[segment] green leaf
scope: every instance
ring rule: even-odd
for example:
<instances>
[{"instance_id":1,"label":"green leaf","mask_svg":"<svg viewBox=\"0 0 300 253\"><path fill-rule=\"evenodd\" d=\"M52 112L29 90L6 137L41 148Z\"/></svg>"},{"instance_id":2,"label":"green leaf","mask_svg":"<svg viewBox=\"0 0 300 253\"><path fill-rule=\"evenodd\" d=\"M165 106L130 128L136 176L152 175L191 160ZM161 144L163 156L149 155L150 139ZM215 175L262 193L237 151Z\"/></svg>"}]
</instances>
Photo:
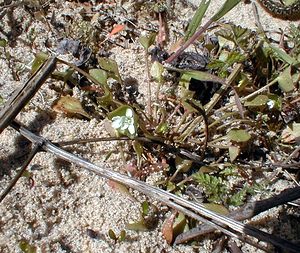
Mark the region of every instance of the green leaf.
<instances>
[{"instance_id":1,"label":"green leaf","mask_svg":"<svg viewBox=\"0 0 300 253\"><path fill-rule=\"evenodd\" d=\"M244 106L251 107L263 107L268 106L269 110L275 109L279 111L281 111L282 105L282 101L281 97L275 94L266 94L262 95L258 95L251 100L245 101Z\"/></svg>"},{"instance_id":2,"label":"green leaf","mask_svg":"<svg viewBox=\"0 0 300 253\"><path fill-rule=\"evenodd\" d=\"M258 107L266 105L269 100L269 97L266 95L258 95L251 100L245 101L244 106L253 107Z\"/></svg>"},{"instance_id":3,"label":"green leaf","mask_svg":"<svg viewBox=\"0 0 300 253\"><path fill-rule=\"evenodd\" d=\"M239 174L237 172L238 168L235 166L232 165L223 169L222 170L220 173L220 175L224 175L225 177L232 176L239 176Z\"/></svg>"},{"instance_id":4,"label":"green leaf","mask_svg":"<svg viewBox=\"0 0 300 253\"><path fill-rule=\"evenodd\" d=\"M177 217L175 219L173 226L173 233L174 237L178 237L176 236L182 233L186 230L188 229L187 222L185 215L183 213L179 213Z\"/></svg>"},{"instance_id":5,"label":"green leaf","mask_svg":"<svg viewBox=\"0 0 300 253\"><path fill-rule=\"evenodd\" d=\"M192 37L201 23L203 17L210 3L210 0L208 0L206 3L206 0L202 0L202 1L199 6L190 23L185 34L184 40L186 41L191 37Z\"/></svg>"},{"instance_id":6,"label":"green leaf","mask_svg":"<svg viewBox=\"0 0 300 253\"><path fill-rule=\"evenodd\" d=\"M240 152L240 148L236 146L231 146L229 147L229 151L230 161L232 162L237 158Z\"/></svg>"},{"instance_id":7,"label":"green leaf","mask_svg":"<svg viewBox=\"0 0 300 253\"><path fill-rule=\"evenodd\" d=\"M162 232L163 236L169 245L170 244L172 243L174 238L173 227L174 222L176 215L177 214L173 212L164 222L162 226Z\"/></svg>"},{"instance_id":8,"label":"green leaf","mask_svg":"<svg viewBox=\"0 0 300 253\"><path fill-rule=\"evenodd\" d=\"M228 140L236 142L248 142L246 141L250 140L251 136L246 130L240 129L232 129L234 130L230 130L227 135Z\"/></svg>"},{"instance_id":9,"label":"green leaf","mask_svg":"<svg viewBox=\"0 0 300 253\"><path fill-rule=\"evenodd\" d=\"M74 114L79 114L88 118L90 118L90 116L84 110L79 100L73 97L68 96L64 96L64 97L59 98L53 106L53 109L70 115L71 116Z\"/></svg>"},{"instance_id":10,"label":"green leaf","mask_svg":"<svg viewBox=\"0 0 300 253\"><path fill-rule=\"evenodd\" d=\"M113 101L113 97L111 93L108 89L105 89L105 94L101 97L97 97L97 101L98 105L104 108L107 108Z\"/></svg>"},{"instance_id":11,"label":"green leaf","mask_svg":"<svg viewBox=\"0 0 300 253\"><path fill-rule=\"evenodd\" d=\"M108 183L109 186L114 190L124 194L130 198L130 199L134 200L134 199L130 193L127 187L124 185L115 181L111 180L109 180Z\"/></svg>"},{"instance_id":12,"label":"green leaf","mask_svg":"<svg viewBox=\"0 0 300 253\"><path fill-rule=\"evenodd\" d=\"M229 198L229 204L236 206L239 206L244 204L245 198L247 194L247 188L244 188L241 190L240 191Z\"/></svg>"},{"instance_id":13,"label":"green leaf","mask_svg":"<svg viewBox=\"0 0 300 253\"><path fill-rule=\"evenodd\" d=\"M251 35L251 30L243 27L229 24L224 26L226 27L216 32L216 35L220 36L224 38L229 41L233 42L234 44L238 46L242 46L246 47L249 43L249 39Z\"/></svg>"},{"instance_id":14,"label":"green leaf","mask_svg":"<svg viewBox=\"0 0 300 253\"><path fill-rule=\"evenodd\" d=\"M227 65L230 66L234 64L235 63L240 63L246 60L246 56L236 51L231 51L229 54L227 59L226 60Z\"/></svg>"},{"instance_id":15,"label":"green leaf","mask_svg":"<svg viewBox=\"0 0 300 253\"><path fill-rule=\"evenodd\" d=\"M141 36L139 39L139 41L144 48L145 50L149 50L147 49L155 42L156 34L157 33L151 33L147 36Z\"/></svg>"},{"instance_id":16,"label":"green leaf","mask_svg":"<svg viewBox=\"0 0 300 253\"><path fill-rule=\"evenodd\" d=\"M178 84L185 86L183 87L187 87L186 85L190 82L191 78L193 78L197 80L206 81L217 82L223 84L225 83L224 79L222 79L218 77L207 72L202 71L190 70L188 71L182 71L182 75L180 78L180 83Z\"/></svg>"},{"instance_id":17,"label":"green leaf","mask_svg":"<svg viewBox=\"0 0 300 253\"><path fill-rule=\"evenodd\" d=\"M142 215L144 216L148 215L149 211L149 203L147 201L143 201L145 202L142 202Z\"/></svg>"},{"instance_id":18,"label":"green leaf","mask_svg":"<svg viewBox=\"0 0 300 253\"><path fill-rule=\"evenodd\" d=\"M111 93L107 84L107 80L108 76L106 71L102 69L90 69L89 72L89 74L99 82L104 90L104 95L100 97L97 97L97 101L99 105L103 106L105 109L113 100L113 98ZM109 66L111 67L110 69L117 72L116 76L117 74L118 76L118 67L113 63ZM105 64L108 64L109 65L107 61L103 60L102 65L103 67L110 68ZM115 78L117 78L117 80L119 80L119 76ZM107 59L105 58L104 58L102 59Z\"/></svg>"},{"instance_id":19,"label":"green leaf","mask_svg":"<svg viewBox=\"0 0 300 253\"><path fill-rule=\"evenodd\" d=\"M223 28L225 29L222 29L216 32L216 35L222 37L226 39L226 40L223 41L225 42L221 44L228 44L228 41L230 41L234 43L236 43L234 35L231 29L227 28Z\"/></svg>"},{"instance_id":20,"label":"green leaf","mask_svg":"<svg viewBox=\"0 0 300 253\"><path fill-rule=\"evenodd\" d=\"M240 79L238 80L238 84L237 84L239 92L240 91L244 90L245 87L250 84L250 81L248 76L244 73L240 73Z\"/></svg>"},{"instance_id":21,"label":"green leaf","mask_svg":"<svg viewBox=\"0 0 300 253\"><path fill-rule=\"evenodd\" d=\"M267 45L272 49L272 50L277 58L278 58L286 63L290 65L294 65L300 63L297 60L289 55L284 51L280 48L274 46L270 44Z\"/></svg>"},{"instance_id":22,"label":"green leaf","mask_svg":"<svg viewBox=\"0 0 300 253\"><path fill-rule=\"evenodd\" d=\"M36 247L32 245L30 245L28 241L24 240L21 240L19 243L19 248L23 251L21 252L28 253L36 253Z\"/></svg>"},{"instance_id":23,"label":"green leaf","mask_svg":"<svg viewBox=\"0 0 300 253\"><path fill-rule=\"evenodd\" d=\"M66 70L62 72L63 71L55 71L51 73L53 74L51 74L54 79L60 80L65 82L66 83L67 81L71 82L74 86L78 86L78 83L76 79L72 76L75 71L74 69L70 68Z\"/></svg>"},{"instance_id":24,"label":"green leaf","mask_svg":"<svg viewBox=\"0 0 300 253\"><path fill-rule=\"evenodd\" d=\"M282 91L286 92L290 92L291 91L295 88L294 86L292 77L291 72L291 66L289 66L279 75L277 79L278 81L279 87L280 87Z\"/></svg>"},{"instance_id":25,"label":"green leaf","mask_svg":"<svg viewBox=\"0 0 300 253\"><path fill-rule=\"evenodd\" d=\"M107 79L108 77L107 72L101 69L90 69L89 72L90 75L94 78L101 84L105 87L107 86Z\"/></svg>"},{"instance_id":26,"label":"green leaf","mask_svg":"<svg viewBox=\"0 0 300 253\"><path fill-rule=\"evenodd\" d=\"M169 129L169 127L168 123L164 122L162 122L156 127L155 131L157 134L161 134L159 133L163 134L167 133Z\"/></svg>"},{"instance_id":27,"label":"green leaf","mask_svg":"<svg viewBox=\"0 0 300 253\"><path fill-rule=\"evenodd\" d=\"M214 21L215 22L221 18L225 15L241 1L242 0L227 0L223 5L219 11L211 18L213 22Z\"/></svg>"},{"instance_id":28,"label":"green leaf","mask_svg":"<svg viewBox=\"0 0 300 253\"><path fill-rule=\"evenodd\" d=\"M48 55L42 52L41 52L37 54L32 64L31 68L31 72L32 74L36 72L48 58Z\"/></svg>"},{"instance_id":29,"label":"green leaf","mask_svg":"<svg viewBox=\"0 0 300 253\"><path fill-rule=\"evenodd\" d=\"M239 26L234 25L231 25L233 33L236 39L237 44L241 44L239 43L243 41L243 40L248 39L251 34L251 30L247 28L242 27L238 25Z\"/></svg>"},{"instance_id":30,"label":"green leaf","mask_svg":"<svg viewBox=\"0 0 300 253\"><path fill-rule=\"evenodd\" d=\"M126 226L127 229L137 231L149 231L149 227L148 229L144 221L144 219L139 220L141 221L130 223L129 222Z\"/></svg>"},{"instance_id":31,"label":"green leaf","mask_svg":"<svg viewBox=\"0 0 300 253\"><path fill-rule=\"evenodd\" d=\"M205 173L203 174L208 173L217 172L218 170L218 168L213 166L201 166L198 172L201 173Z\"/></svg>"},{"instance_id":32,"label":"green leaf","mask_svg":"<svg viewBox=\"0 0 300 253\"><path fill-rule=\"evenodd\" d=\"M267 103L267 104L269 108L269 109L273 109L273 108L279 111L283 110L282 109L282 98L279 96L275 94L268 94L269 99Z\"/></svg>"},{"instance_id":33,"label":"green leaf","mask_svg":"<svg viewBox=\"0 0 300 253\"><path fill-rule=\"evenodd\" d=\"M109 229L108 234L110 238L116 241L117 239L117 237L115 233L112 229Z\"/></svg>"},{"instance_id":34,"label":"green leaf","mask_svg":"<svg viewBox=\"0 0 300 253\"><path fill-rule=\"evenodd\" d=\"M22 177L29 178L33 177L32 176L32 172L30 172L27 170L26 170L22 173Z\"/></svg>"},{"instance_id":35,"label":"green leaf","mask_svg":"<svg viewBox=\"0 0 300 253\"><path fill-rule=\"evenodd\" d=\"M214 212L218 213L222 215L227 215L229 214L229 210L224 206L219 204L211 203L202 203L203 206L209 210L210 210Z\"/></svg>"},{"instance_id":36,"label":"green leaf","mask_svg":"<svg viewBox=\"0 0 300 253\"><path fill-rule=\"evenodd\" d=\"M124 230L123 229L120 233L119 237L119 241L121 242L125 240L126 236L126 231Z\"/></svg>"},{"instance_id":37,"label":"green leaf","mask_svg":"<svg viewBox=\"0 0 300 253\"><path fill-rule=\"evenodd\" d=\"M176 168L176 172L185 172L189 171L190 167L191 168L193 161L191 160L182 159L181 157L177 156L176 157L175 162Z\"/></svg>"},{"instance_id":38,"label":"green leaf","mask_svg":"<svg viewBox=\"0 0 300 253\"><path fill-rule=\"evenodd\" d=\"M221 60L217 59L212 59L207 66L207 68L212 69L218 69L222 68L225 64L225 62Z\"/></svg>"},{"instance_id":39,"label":"green leaf","mask_svg":"<svg viewBox=\"0 0 300 253\"><path fill-rule=\"evenodd\" d=\"M298 143L299 143L300 137L300 123L293 122L293 123L288 125L285 129L283 129L281 137L282 138L282 142L287 143L294 143L296 141Z\"/></svg>"},{"instance_id":40,"label":"green leaf","mask_svg":"<svg viewBox=\"0 0 300 253\"><path fill-rule=\"evenodd\" d=\"M7 41L4 39L0 39L0 47L6 47L7 45Z\"/></svg>"},{"instance_id":41,"label":"green leaf","mask_svg":"<svg viewBox=\"0 0 300 253\"><path fill-rule=\"evenodd\" d=\"M227 189L224 184L222 179L218 177L214 176L211 176L207 174L201 173L197 173L193 174L193 178L204 188L204 191L207 196L209 201L212 202L220 202L224 200Z\"/></svg>"},{"instance_id":42,"label":"green leaf","mask_svg":"<svg viewBox=\"0 0 300 253\"><path fill-rule=\"evenodd\" d=\"M226 50L222 50L220 54L219 59L221 61L226 62L229 56L230 52L229 52Z\"/></svg>"},{"instance_id":43,"label":"green leaf","mask_svg":"<svg viewBox=\"0 0 300 253\"><path fill-rule=\"evenodd\" d=\"M174 191L176 189L176 185L172 182L168 181L167 184L167 191L170 192Z\"/></svg>"},{"instance_id":44,"label":"green leaf","mask_svg":"<svg viewBox=\"0 0 300 253\"><path fill-rule=\"evenodd\" d=\"M108 58L100 57L98 58L98 62L101 68L109 72L109 76L113 78L121 83L122 83L122 81L116 61L113 60Z\"/></svg>"},{"instance_id":45,"label":"green leaf","mask_svg":"<svg viewBox=\"0 0 300 253\"><path fill-rule=\"evenodd\" d=\"M142 161L143 147L140 142L136 141L133 141L133 147L136 153L137 157L137 162L138 168L140 168L142 163Z\"/></svg>"},{"instance_id":46,"label":"green leaf","mask_svg":"<svg viewBox=\"0 0 300 253\"><path fill-rule=\"evenodd\" d=\"M219 59L216 59L210 62L207 67L211 69L217 69L219 77L224 78L228 77L229 73L228 69L229 69L236 63L240 63L245 61L246 59L246 57L242 54L236 51L233 51L229 52L226 50L222 50L220 54Z\"/></svg>"},{"instance_id":47,"label":"green leaf","mask_svg":"<svg viewBox=\"0 0 300 253\"><path fill-rule=\"evenodd\" d=\"M298 81L300 78L300 73L294 73L292 76L292 78L294 83L298 82Z\"/></svg>"},{"instance_id":48,"label":"green leaf","mask_svg":"<svg viewBox=\"0 0 300 253\"><path fill-rule=\"evenodd\" d=\"M161 83L163 82L163 77L162 75L164 71L164 68L162 64L157 61L156 61L152 64L150 72L152 77L158 82Z\"/></svg>"}]
</instances>

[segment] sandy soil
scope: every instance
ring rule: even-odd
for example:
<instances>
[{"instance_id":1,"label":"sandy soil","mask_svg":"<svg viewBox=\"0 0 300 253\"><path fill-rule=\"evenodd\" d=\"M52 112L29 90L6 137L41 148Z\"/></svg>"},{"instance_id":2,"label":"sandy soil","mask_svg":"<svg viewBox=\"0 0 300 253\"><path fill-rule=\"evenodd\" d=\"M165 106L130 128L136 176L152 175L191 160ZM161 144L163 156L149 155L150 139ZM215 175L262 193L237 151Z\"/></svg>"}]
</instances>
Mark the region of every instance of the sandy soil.
<instances>
[{"instance_id":1,"label":"sandy soil","mask_svg":"<svg viewBox=\"0 0 300 253\"><path fill-rule=\"evenodd\" d=\"M25 240L37 247L37 252L212 252L212 242L208 239L203 239L198 247L186 245L174 246L168 245L161 233L162 216L156 229L146 232L139 232L127 230L127 239L122 242L114 242L108 235L108 230L113 229L118 235L129 221L135 221L139 219L140 211L140 203L147 198L137 192L131 191L136 201L131 200L128 196L112 189L105 180L71 164L62 161L47 153L39 153L30 164L29 169L35 185L30 185L28 178L22 177L0 206L0 251L4 253L9 252L21 252L19 245L20 240ZM32 130L53 141L70 140L77 138L89 138L107 136L103 122L94 119L90 121L67 117L61 114L53 112L51 105L59 95L48 87L54 80L46 82L41 89L18 116L18 119ZM31 49L24 42L29 40L29 32L21 34L14 47L8 47L7 51L12 55L12 66L19 68L19 81L14 80L12 73L12 68L2 54L0 60L0 93L5 101L16 87L27 80L29 76L28 68L36 52L45 51L45 43L56 45L59 35L55 32L51 31L43 21L34 20L28 23L29 29L34 28L37 36ZM24 160L30 144L9 127L0 136L0 191L4 190ZM143 50L136 40L120 53L120 48L112 49L112 57L118 62L122 77L132 77L138 79L140 92L144 93L145 89L146 77L143 64ZM105 155L110 151L116 151L116 143L105 143L105 145L88 144L83 146L75 146L74 152L97 164L102 165L111 170L120 170L124 165L120 163L120 158L117 152L113 154L107 163L103 163ZM247 27L254 27L255 23L251 5L241 4L224 19L229 20ZM259 8L259 12L263 25L268 29L276 29L285 27L288 23L273 19ZM57 12L58 18L61 13L79 13L80 7L74 8L70 2L65 2ZM180 9L179 22L185 22L190 19L193 12L191 7L186 6ZM15 12L18 17L26 16L25 22L29 20L29 15L22 7L18 7ZM209 10L208 15L218 8L223 1L219 0L213 2ZM258 251L248 246L243 246L243 252L251 252ZM52 3L50 8L55 8L56 3ZM190 1L196 4L200 1ZM78 98L81 92L77 91ZM128 8L128 4L123 8Z\"/></svg>"}]
</instances>

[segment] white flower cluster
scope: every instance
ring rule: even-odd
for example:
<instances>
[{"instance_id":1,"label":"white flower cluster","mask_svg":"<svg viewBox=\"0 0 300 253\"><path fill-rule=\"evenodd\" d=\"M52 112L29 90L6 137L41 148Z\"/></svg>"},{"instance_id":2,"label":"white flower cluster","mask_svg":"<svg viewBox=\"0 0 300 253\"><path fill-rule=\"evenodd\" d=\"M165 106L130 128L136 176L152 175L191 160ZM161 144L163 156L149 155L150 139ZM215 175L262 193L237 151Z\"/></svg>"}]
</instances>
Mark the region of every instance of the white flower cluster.
<instances>
[{"instance_id":1,"label":"white flower cluster","mask_svg":"<svg viewBox=\"0 0 300 253\"><path fill-rule=\"evenodd\" d=\"M136 134L136 130L134 122L134 114L132 109L128 108L127 110L126 108L126 112L124 116L116 116L112 118L112 127L121 133L126 133L127 130L131 136L137 135Z\"/></svg>"}]
</instances>

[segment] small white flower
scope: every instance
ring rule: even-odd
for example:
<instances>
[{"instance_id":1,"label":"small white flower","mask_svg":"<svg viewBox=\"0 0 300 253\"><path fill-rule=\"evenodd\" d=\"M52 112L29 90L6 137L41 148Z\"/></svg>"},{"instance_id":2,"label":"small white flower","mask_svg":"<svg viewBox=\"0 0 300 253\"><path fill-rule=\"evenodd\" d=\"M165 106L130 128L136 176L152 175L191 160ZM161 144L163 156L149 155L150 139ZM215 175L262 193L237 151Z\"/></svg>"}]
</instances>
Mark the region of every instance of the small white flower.
<instances>
[{"instance_id":1,"label":"small white flower","mask_svg":"<svg viewBox=\"0 0 300 253\"><path fill-rule=\"evenodd\" d=\"M141 36L145 36L143 37L147 36L147 31L144 30L141 32Z\"/></svg>"},{"instance_id":2,"label":"small white flower","mask_svg":"<svg viewBox=\"0 0 300 253\"><path fill-rule=\"evenodd\" d=\"M269 100L267 103L269 109L273 109L275 105L275 104L274 100Z\"/></svg>"},{"instance_id":3,"label":"small white flower","mask_svg":"<svg viewBox=\"0 0 300 253\"><path fill-rule=\"evenodd\" d=\"M125 116L126 114L126 117L131 118L133 118L133 111L131 109L127 108L126 112Z\"/></svg>"},{"instance_id":4,"label":"small white flower","mask_svg":"<svg viewBox=\"0 0 300 253\"><path fill-rule=\"evenodd\" d=\"M136 131L134 123L134 115L132 109L128 108L127 110L126 108L125 116L117 116L112 118L112 127L122 133L126 133L127 130L130 134L131 135L135 135L136 133Z\"/></svg>"},{"instance_id":5,"label":"small white flower","mask_svg":"<svg viewBox=\"0 0 300 253\"><path fill-rule=\"evenodd\" d=\"M116 129L119 129L123 124L124 120L124 116L120 117L121 116L115 116L117 117L113 117L112 120L112 127Z\"/></svg>"},{"instance_id":6,"label":"small white flower","mask_svg":"<svg viewBox=\"0 0 300 253\"><path fill-rule=\"evenodd\" d=\"M135 128L133 124L131 124L128 128L129 133L132 135L136 134L135 133Z\"/></svg>"}]
</instances>

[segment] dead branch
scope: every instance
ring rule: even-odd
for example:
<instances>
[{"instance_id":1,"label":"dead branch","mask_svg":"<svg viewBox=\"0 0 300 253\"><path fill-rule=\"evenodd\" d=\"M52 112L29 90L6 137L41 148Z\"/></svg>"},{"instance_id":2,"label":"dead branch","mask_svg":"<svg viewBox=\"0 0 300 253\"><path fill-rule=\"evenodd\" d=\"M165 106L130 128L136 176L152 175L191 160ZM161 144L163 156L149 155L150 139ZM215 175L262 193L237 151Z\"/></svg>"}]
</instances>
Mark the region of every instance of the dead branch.
<instances>
[{"instance_id":1,"label":"dead branch","mask_svg":"<svg viewBox=\"0 0 300 253\"><path fill-rule=\"evenodd\" d=\"M265 241L285 250L287 249L293 252L298 252L299 248L298 246L286 240L259 230L249 225L245 225L239 222L227 217L213 212L200 205L187 200L156 187L147 184L141 181L96 165L82 158L76 156L60 148L52 143L48 140L31 132L15 121L10 124L11 126L25 137L36 145L40 146L43 150L51 153L60 158L75 164L108 179L118 182L141 192L150 197L157 199L161 202L199 221L206 223L228 235L235 237L252 245L261 249L266 250L266 248L254 242L253 237L261 241Z\"/></svg>"}]
</instances>

